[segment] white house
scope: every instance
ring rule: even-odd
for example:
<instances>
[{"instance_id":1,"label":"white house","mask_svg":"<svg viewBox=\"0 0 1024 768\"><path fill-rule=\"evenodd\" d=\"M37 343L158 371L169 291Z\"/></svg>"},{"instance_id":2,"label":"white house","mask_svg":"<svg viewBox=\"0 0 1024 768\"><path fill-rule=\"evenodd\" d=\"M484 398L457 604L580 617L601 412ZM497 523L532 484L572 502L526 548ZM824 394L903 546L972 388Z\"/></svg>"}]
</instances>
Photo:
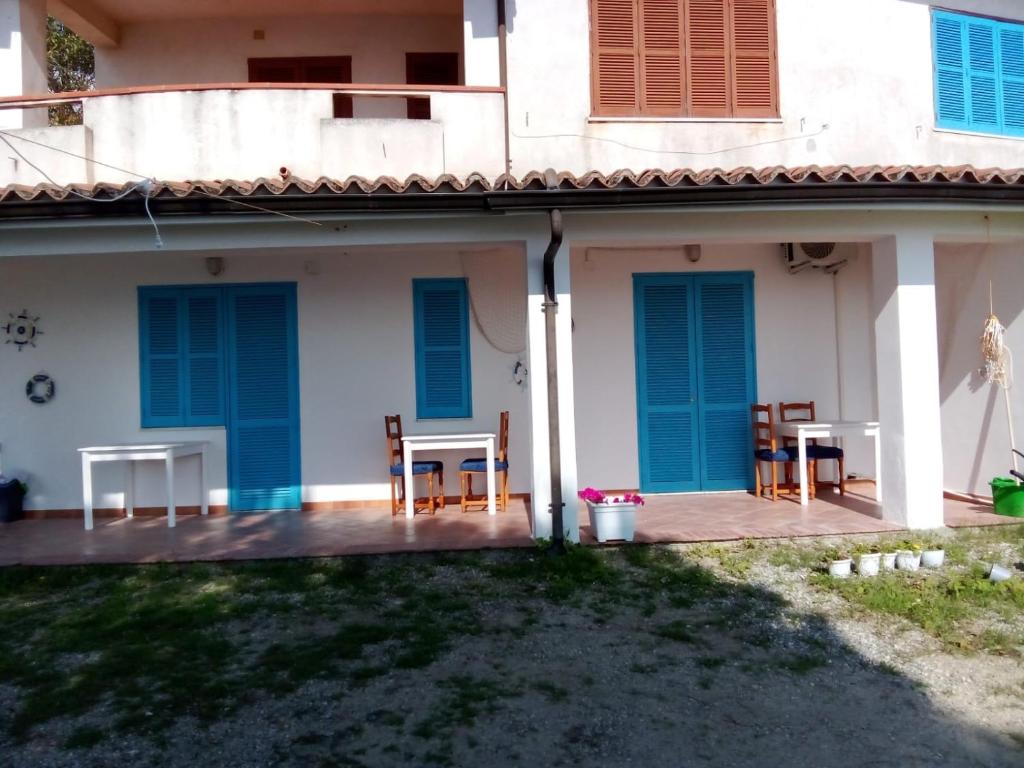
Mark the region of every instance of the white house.
<instances>
[{"instance_id":1,"label":"white house","mask_svg":"<svg viewBox=\"0 0 1024 768\"><path fill-rule=\"evenodd\" d=\"M551 535L549 429L558 424L563 499L585 486L658 492L743 491L753 486L749 405L814 399L820 416L880 422L883 518L918 529L943 525L943 492L985 496L989 479L1009 469L1009 428L1000 392L981 381L978 339L992 299L1013 350L1024 348L1024 140L1024 4L1009 0L832 0L238 0L0 0L0 317L28 310L42 332L31 349L0 344L0 438L4 471L31 475L29 509L62 513L83 508L78 447L108 443L208 440L214 507L345 509L389 499L381 416L401 412L408 432L494 432L500 410L511 412L510 490L531 496L534 535ZM96 45L96 91L71 95L45 93L45 15L54 15ZM544 304L546 251L557 295L557 414L549 411ZM430 359L428 296L437 294L459 331ZM845 445L849 475L874 477L872 445L851 438ZM46 105L81 101L82 126L47 127ZM121 475L99 472L95 488L99 507L121 507ZM42 371L54 378L57 396L41 406L24 397L25 382ZM162 474L139 475L139 505L163 505ZM177 499L198 506L194 483L182 476ZM459 457L444 457L453 494ZM564 527L577 536L576 506L569 504Z\"/></svg>"}]
</instances>

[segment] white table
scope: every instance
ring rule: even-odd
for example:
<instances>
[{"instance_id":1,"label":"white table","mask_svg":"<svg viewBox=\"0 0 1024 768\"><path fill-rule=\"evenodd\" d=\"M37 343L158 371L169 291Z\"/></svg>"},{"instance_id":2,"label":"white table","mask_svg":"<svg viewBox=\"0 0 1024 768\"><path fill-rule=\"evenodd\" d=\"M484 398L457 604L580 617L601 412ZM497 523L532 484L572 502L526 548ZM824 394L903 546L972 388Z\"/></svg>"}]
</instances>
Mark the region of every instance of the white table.
<instances>
[{"instance_id":1,"label":"white table","mask_svg":"<svg viewBox=\"0 0 1024 768\"><path fill-rule=\"evenodd\" d=\"M807 440L812 439L832 439L849 435L873 437L875 457L875 497L877 502L882 502L880 446L879 433L880 429L878 421L852 421L806 422L782 422L776 426L777 432L780 436L796 438L798 442L800 489L800 498L802 506L807 506L809 502L807 481Z\"/></svg>"},{"instance_id":2,"label":"white table","mask_svg":"<svg viewBox=\"0 0 1024 768\"><path fill-rule=\"evenodd\" d=\"M403 447L404 484L406 498L406 517L411 520L414 516L413 455L414 451L422 451L484 449L487 470L487 498L489 515L496 515L496 476L494 464L495 457L494 444L496 436L492 433L479 433L475 434L436 434L408 435L402 437Z\"/></svg>"},{"instance_id":3,"label":"white table","mask_svg":"<svg viewBox=\"0 0 1024 768\"><path fill-rule=\"evenodd\" d=\"M93 509L92 464L98 462L120 461L125 463L125 505L127 518L134 516L134 464L140 461L163 461L165 465L165 475L167 499L168 527L176 527L176 511L174 495L174 472L176 459L194 455L200 455L200 469L201 515L208 515L208 487L207 442L177 442L160 444L125 444L87 447L78 449L82 459L84 516L86 530L93 530Z\"/></svg>"}]
</instances>

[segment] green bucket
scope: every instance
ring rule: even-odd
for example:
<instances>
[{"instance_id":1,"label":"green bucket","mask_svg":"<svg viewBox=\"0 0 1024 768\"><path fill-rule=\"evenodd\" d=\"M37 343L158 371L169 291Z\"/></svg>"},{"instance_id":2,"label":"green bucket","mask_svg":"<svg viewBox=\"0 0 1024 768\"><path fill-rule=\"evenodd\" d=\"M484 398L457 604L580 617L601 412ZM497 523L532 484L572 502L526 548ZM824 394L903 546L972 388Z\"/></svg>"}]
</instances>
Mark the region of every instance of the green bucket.
<instances>
[{"instance_id":1,"label":"green bucket","mask_svg":"<svg viewBox=\"0 0 1024 768\"><path fill-rule=\"evenodd\" d=\"M993 496L994 510L997 514L1016 517L1024 517L1024 485L1018 485L1014 479L1008 478L994 478L990 483Z\"/></svg>"}]
</instances>

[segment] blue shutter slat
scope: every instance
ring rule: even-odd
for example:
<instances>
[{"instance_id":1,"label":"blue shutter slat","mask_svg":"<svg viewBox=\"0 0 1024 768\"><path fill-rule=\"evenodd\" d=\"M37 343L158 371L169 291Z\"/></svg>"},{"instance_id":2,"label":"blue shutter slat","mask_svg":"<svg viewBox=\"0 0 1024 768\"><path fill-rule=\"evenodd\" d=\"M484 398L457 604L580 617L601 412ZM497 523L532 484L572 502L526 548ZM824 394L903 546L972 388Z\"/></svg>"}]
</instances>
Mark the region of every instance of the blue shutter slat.
<instances>
[{"instance_id":1,"label":"blue shutter slat","mask_svg":"<svg viewBox=\"0 0 1024 768\"><path fill-rule=\"evenodd\" d=\"M692 413L674 412L654 412L647 415L646 424L648 456L646 486L652 490L684 490L698 482L692 436L696 434Z\"/></svg>"},{"instance_id":2,"label":"blue shutter slat","mask_svg":"<svg viewBox=\"0 0 1024 768\"><path fill-rule=\"evenodd\" d=\"M640 484L642 491L661 492L699 490L697 427L695 421L695 401L694 340L692 320L693 284L691 277L678 275L637 275L634 279L634 300L636 308L636 344L638 411L638 436L641 473Z\"/></svg>"},{"instance_id":3,"label":"blue shutter slat","mask_svg":"<svg viewBox=\"0 0 1024 768\"><path fill-rule=\"evenodd\" d=\"M229 433L230 508L239 511L298 509L301 505L301 481L298 398L298 357L294 286L236 286L228 292L229 373L231 381Z\"/></svg>"},{"instance_id":4,"label":"blue shutter slat","mask_svg":"<svg viewBox=\"0 0 1024 768\"><path fill-rule=\"evenodd\" d=\"M943 127L960 128L967 128L967 111L966 72L964 64L964 25L962 21L947 14L935 13L933 24L933 46L935 61L935 81L937 124Z\"/></svg>"},{"instance_id":5,"label":"blue shutter slat","mask_svg":"<svg viewBox=\"0 0 1024 768\"><path fill-rule=\"evenodd\" d=\"M468 300L465 281L460 279L424 279L413 281L414 334L416 373L417 417L422 418L467 418L472 416L469 339Z\"/></svg>"},{"instance_id":6,"label":"blue shutter slat","mask_svg":"<svg viewBox=\"0 0 1024 768\"><path fill-rule=\"evenodd\" d=\"M184 293L186 311L188 376L187 383L187 411L185 423L189 426L208 426L223 425L226 421L224 406L224 361L222 292L218 289L186 289Z\"/></svg>"},{"instance_id":7,"label":"blue shutter slat","mask_svg":"<svg viewBox=\"0 0 1024 768\"><path fill-rule=\"evenodd\" d=\"M704 459L702 485L703 490L728 490L748 488L751 479L749 407L755 399L754 381L752 297L752 280L749 274L705 275L697 277L696 318L698 329L698 386L700 397L700 436Z\"/></svg>"},{"instance_id":8,"label":"blue shutter slat","mask_svg":"<svg viewBox=\"0 0 1024 768\"><path fill-rule=\"evenodd\" d=\"M174 290L139 288L140 356L140 379L141 423L143 427L167 427L180 426L184 418L183 407L184 373L181 364L182 340L180 293Z\"/></svg>"}]
</instances>

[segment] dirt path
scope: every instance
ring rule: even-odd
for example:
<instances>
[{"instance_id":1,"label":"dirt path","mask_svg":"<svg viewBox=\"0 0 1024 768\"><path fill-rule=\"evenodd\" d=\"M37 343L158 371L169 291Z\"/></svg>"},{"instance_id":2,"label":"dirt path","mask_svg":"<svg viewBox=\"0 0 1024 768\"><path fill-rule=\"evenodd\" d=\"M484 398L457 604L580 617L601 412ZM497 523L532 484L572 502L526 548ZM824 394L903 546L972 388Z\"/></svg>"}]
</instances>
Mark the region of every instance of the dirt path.
<instances>
[{"instance_id":1,"label":"dirt path","mask_svg":"<svg viewBox=\"0 0 1024 768\"><path fill-rule=\"evenodd\" d=\"M973 766L996 768L1024 765L1024 672L1018 658L949 653L937 640L902 620L881 620L853 610L841 597L809 585L805 570L768 564L766 548L750 554L739 545L709 553L699 548L583 552L571 566L551 565L533 552L371 559L359 593L350 581L306 578L264 603L267 575L233 599L252 599L253 611L210 625L236 652L208 673L219 686L246 681L210 710L201 706L209 681L200 680L194 703L182 700L179 712L157 728L123 718L162 718L157 701L138 711L112 692L81 713L42 720L21 737L0 736L3 766L366 766L852 766ZM0 688L0 720L12 722L24 706L26 689L3 684ZM66 675L75 675L90 659L67 657ZM154 638L186 656L191 652L154 632ZM375 585L401 563L402 579ZM416 616L415 630L393 630L410 615ZM217 570L200 579L214 584Z\"/></svg>"}]
</instances>

